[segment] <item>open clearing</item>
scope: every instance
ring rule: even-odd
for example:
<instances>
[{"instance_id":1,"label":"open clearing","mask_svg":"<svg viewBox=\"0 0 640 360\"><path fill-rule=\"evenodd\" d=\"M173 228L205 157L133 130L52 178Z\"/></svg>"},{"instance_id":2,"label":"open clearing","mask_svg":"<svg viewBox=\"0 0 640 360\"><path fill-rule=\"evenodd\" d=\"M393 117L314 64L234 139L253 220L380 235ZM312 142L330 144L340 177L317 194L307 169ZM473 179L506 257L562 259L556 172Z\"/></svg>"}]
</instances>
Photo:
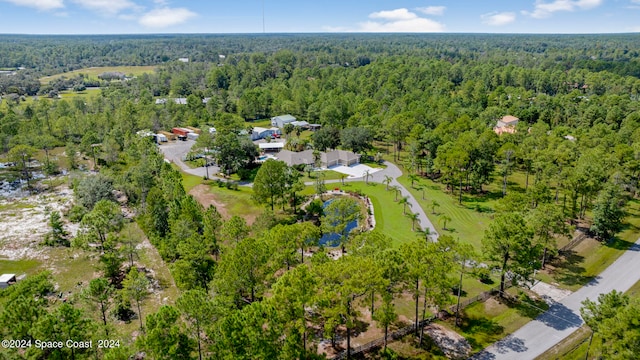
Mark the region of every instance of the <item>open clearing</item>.
<instances>
[{"instance_id":1,"label":"open clearing","mask_svg":"<svg viewBox=\"0 0 640 360\"><path fill-rule=\"evenodd\" d=\"M73 205L73 192L65 185L57 187L54 191L33 195L0 200L0 273L9 273L33 275L46 270L51 271L56 292L65 298L75 301L80 293L91 280L100 276L99 263L99 253L93 250L70 247L49 247L41 244L44 236L49 231L48 220L50 211L64 211ZM142 304L143 317L158 310L161 305L173 303L178 295L178 290L166 264L135 222L125 224L122 234L137 241L137 255L134 259L134 265L143 270L150 281L150 295ZM127 344L131 341L131 334L135 335L138 325L137 320L125 323L110 317L108 321L112 324L116 324L116 338L124 339ZM78 224L68 223L65 218L65 229L71 234L76 234L79 228ZM95 315L85 302L78 301L79 306L83 307L90 313ZM127 261L122 267L130 266ZM53 297L54 301L58 301L58 297Z\"/></svg>"},{"instance_id":2,"label":"open clearing","mask_svg":"<svg viewBox=\"0 0 640 360\"><path fill-rule=\"evenodd\" d=\"M121 72L127 75L137 76L146 73L151 73L155 70L157 66L113 66L111 67L93 67L76 70L70 72L47 76L40 78L40 82L43 84L47 84L61 77L72 78L82 74L83 75L87 75L90 79L97 80L99 75L105 72Z\"/></svg>"}]
</instances>

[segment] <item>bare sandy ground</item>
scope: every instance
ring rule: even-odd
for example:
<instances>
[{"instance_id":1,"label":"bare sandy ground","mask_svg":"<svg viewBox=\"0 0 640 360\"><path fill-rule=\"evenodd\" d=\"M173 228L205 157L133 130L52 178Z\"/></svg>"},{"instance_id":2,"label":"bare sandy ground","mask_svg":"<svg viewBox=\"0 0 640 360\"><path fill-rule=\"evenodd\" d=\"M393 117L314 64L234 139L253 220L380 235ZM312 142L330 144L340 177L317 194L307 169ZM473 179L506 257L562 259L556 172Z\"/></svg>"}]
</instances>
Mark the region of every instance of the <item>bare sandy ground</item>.
<instances>
[{"instance_id":1,"label":"bare sandy ground","mask_svg":"<svg viewBox=\"0 0 640 360\"><path fill-rule=\"evenodd\" d=\"M46 258L45 248L39 245L47 232L51 231L48 224L50 211L66 211L73 205L73 193L67 186L57 188L56 191L43 194L32 195L24 197L0 200L0 258L9 260L30 259L37 259L42 260ZM75 235L80 227L76 224L66 223L65 228L70 234Z\"/></svg>"}]
</instances>

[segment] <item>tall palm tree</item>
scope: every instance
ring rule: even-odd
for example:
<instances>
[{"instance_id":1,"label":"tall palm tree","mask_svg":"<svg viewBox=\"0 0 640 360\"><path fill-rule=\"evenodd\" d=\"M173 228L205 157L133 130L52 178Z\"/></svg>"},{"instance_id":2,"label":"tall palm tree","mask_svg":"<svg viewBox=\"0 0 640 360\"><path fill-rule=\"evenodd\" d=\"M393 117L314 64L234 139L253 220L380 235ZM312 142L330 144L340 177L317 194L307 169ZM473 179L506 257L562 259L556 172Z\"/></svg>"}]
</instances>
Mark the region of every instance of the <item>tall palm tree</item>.
<instances>
[{"instance_id":1,"label":"tall palm tree","mask_svg":"<svg viewBox=\"0 0 640 360\"><path fill-rule=\"evenodd\" d=\"M429 242L430 238L429 238L431 234L430 227L429 229L428 227L423 230L422 229L418 229L418 234L419 234L424 237L427 242Z\"/></svg>"},{"instance_id":2,"label":"tall palm tree","mask_svg":"<svg viewBox=\"0 0 640 360\"><path fill-rule=\"evenodd\" d=\"M446 215L442 215L441 217L440 215L440 221L442 222L443 226L443 230L448 230L446 226L447 226L447 223L451 221L451 219L450 217Z\"/></svg>"},{"instance_id":3,"label":"tall palm tree","mask_svg":"<svg viewBox=\"0 0 640 360\"><path fill-rule=\"evenodd\" d=\"M419 176L415 174L411 174L409 175L408 176L408 177L411 181L411 186L413 189L415 181L417 181L419 177L417 177Z\"/></svg>"},{"instance_id":4,"label":"tall palm tree","mask_svg":"<svg viewBox=\"0 0 640 360\"><path fill-rule=\"evenodd\" d=\"M407 205L410 207L412 207L412 205L409 201L409 197L408 196L404 196L399 200L399 204L402 204L403 206L403 214L406 215L406 209Z\"/></svg>"},{"instance_id":5,"label":"tall palm tree","mask_svg":"<svg viewBox=\"0 0 640 360\"><path fill-rule=\"evenodd\" d=\"M342 185L344 185L344 180L347 176L347 174L341 174L340 177Z\"/></svg>"},{"instance_id":6,"label":"tall palm tree","mask_svg":"<svg viewBox=\"0 0 640 360\"><path fill-rule=\"evenodd\" d=\"M398 201L398 194L400 191L400 187L398 186L392 186L391 188L394 192L395 190L395 201Z\"/></svg>"},{"instance_id":7,"label":"tall palm tree","mask_svg":"<svg viewBox=\"0 0 640 360\"><path fill-rule=\"evenodd\" d=\"M440 206L438 202L436 200L432 200L431 204L432 214L436 214L435 209Z\"/></svg>"},{"instance_id":8,"label":"tall palm tree","mask_svg":"<svg viewBox=\"0 0 640 360\"><path fill-rule=\"evenodd\" d=\"M391 176L385 174L383 182L386 186L386 191L390 190L389 189L389 186L393 179Z\"/></svg>"},{"instance_id":9,"label":"tall palm tree","mask_svg":"<svg viewBox=\"0 0 640 360\"><path fill-rule=\"evenodd\" d=\"M370 172L371 171L367 170L364 172L365 182L368 186L368 181L370 176Z\"/></svg>"},{"instance_id":10,"label":"tall palm tree","mask_svg":"<svg viewBox=\"0 0 640 360\"><path fill-rule=\"evenodd\" d=\"M414 213L410 212L409 213L405 215L412 221L412 231L415 231L415 227L416 223L418 220L418 213ZM427 227L427 231L428 233L428 229Z\"/></svg>"}]
</instances>

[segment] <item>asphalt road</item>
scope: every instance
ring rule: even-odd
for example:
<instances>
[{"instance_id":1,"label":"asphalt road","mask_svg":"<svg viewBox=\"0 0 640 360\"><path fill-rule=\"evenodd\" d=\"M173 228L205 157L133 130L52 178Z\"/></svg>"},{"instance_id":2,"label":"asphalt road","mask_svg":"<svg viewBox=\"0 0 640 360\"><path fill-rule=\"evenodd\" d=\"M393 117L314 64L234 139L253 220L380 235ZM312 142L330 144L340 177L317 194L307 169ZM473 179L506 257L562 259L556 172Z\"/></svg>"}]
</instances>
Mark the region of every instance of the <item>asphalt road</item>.
<instances>
[{"instance_id":1,"label":"asphalt road","mask_svg":"<svg viewBox=\"0 0 640 360\"><path fill-rule=\"evenodd\" d=\"M188 153L195 142L194 140L188 140L184 141L179 141L164 143L158 146L165 158L179 166L184 171L195 176L204 177L207 173L207 171L210 178L215 177L212 175L219 173L220 171L219 167L215 166L209 166L207 170L203 167L197 168L191 168L182 161L182 158Z\"/></svg>"},{"instance_id":2,"label":"asphalt road","mask_svg":"<svg viewBox=\"0 0 640 360\"><path fill-rule=\"evenodd\" d=\"M640 279L640 237L628 250L598 276L582 288L551 306L549 310L515 332L472 357L477 360L494 359L516 359L521 360L534 359L567 337L579 328L583 323L580 313L581 302L586 299L596 300L599 295L614 290L625 292Z\"/></svg>"}]
</instances>

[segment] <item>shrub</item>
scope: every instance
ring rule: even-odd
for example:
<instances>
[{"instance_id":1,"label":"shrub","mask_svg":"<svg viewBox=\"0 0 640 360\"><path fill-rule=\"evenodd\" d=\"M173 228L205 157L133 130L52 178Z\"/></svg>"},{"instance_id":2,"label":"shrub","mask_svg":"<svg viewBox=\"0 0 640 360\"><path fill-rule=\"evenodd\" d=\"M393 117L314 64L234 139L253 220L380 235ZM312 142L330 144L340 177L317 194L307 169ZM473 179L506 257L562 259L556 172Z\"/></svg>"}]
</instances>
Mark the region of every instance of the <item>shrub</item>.
<instances>
[{"instance_id":1,"label":"shrub","mask_svg":"<svg viewBox=\"0 0 640 360\"><path fill-rule=\"evenodd\" d=\"M489 284L493 283L493 281L490 276L490 270L485 267L481 267L483 268L479 268L474 272L477 277L482 283Z\"/></svg>"},{"instance_id":2,"label":"shrub","mask_svg":"<svg viewBox=\"0 0 640 360\"><path fill-rule=\"evenodd\" d=\"M68 211L67 216L71 222L78 223L79 223L87 212L87 209L80 205L75 205Z\"/></svg>"}]
</instances>

